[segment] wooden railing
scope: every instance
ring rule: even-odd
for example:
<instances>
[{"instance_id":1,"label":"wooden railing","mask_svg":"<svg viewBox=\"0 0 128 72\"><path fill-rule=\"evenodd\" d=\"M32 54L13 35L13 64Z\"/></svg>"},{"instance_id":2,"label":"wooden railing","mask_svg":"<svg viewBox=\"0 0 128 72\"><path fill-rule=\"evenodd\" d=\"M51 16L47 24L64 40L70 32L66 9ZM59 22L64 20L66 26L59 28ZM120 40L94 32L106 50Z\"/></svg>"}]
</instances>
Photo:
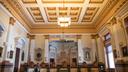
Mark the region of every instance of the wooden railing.
<instances>
[{"instance_id":1,"label":"wooden railing","mask_svg":"<svg viewBox=\"0 0 128 72\"><path fill-rule=\"evenodd\" d=\"M49 71L48 68L42 68L41 67L40 72L99 72L98 68L80 68L80 70L77 69L79 68L69 68L71 69L65 68L60 68L59 70L56 68L49 68ZM33 72L34 68L29 68L29 71L27 72Z\"/></svg>"},{"instance_id":2,"label":"wooden railing","mask_svg":"<svg viewBox=\"0 0 128 72\"><path fill-rule=\"evenodd\" d=\"M12 72L12 70L13 64L8 61L4 61L0 63L0 72Z\"/></svg>"}]
</instances>

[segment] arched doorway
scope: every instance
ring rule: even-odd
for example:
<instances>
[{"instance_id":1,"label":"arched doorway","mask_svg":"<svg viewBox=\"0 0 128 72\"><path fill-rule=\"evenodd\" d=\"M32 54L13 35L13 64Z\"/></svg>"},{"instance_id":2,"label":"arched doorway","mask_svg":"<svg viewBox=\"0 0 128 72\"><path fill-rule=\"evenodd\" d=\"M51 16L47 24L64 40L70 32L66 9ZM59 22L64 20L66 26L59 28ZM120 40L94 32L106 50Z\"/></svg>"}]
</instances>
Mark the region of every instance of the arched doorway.
<instances>
[{"instance_id":1,"label":"arched doorway","mask_svg":"<svg viewBox=\"0 0 128 72\"><path fill-rule=\"evenodd\" d=\"M21 38L17 38L19 39L16 39L16 44L15 55L14 68L14 72L18 72L19 68L20 61L21 57L21 50L25 45L25 40Z\"/></svg>"}]
</instances>

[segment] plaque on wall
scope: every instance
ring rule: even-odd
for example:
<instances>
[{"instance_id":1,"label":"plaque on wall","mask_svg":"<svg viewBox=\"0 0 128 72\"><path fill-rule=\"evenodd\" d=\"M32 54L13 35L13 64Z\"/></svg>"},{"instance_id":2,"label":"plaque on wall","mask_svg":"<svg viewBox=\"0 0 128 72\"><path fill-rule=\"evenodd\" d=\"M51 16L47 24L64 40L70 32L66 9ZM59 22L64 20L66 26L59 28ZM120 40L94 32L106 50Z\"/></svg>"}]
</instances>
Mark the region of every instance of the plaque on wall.
<instances>
[{"instance_id":1,"label":"plaque on wall","mask_svg":"<svg viewBox=\"0 0 128 72\"><path fill-rule=\"evenodd\" d=\"M42 49L41 48L37 48L35 51L35 60L40 61L42 60Z\"/></svg>"}]
</instances>

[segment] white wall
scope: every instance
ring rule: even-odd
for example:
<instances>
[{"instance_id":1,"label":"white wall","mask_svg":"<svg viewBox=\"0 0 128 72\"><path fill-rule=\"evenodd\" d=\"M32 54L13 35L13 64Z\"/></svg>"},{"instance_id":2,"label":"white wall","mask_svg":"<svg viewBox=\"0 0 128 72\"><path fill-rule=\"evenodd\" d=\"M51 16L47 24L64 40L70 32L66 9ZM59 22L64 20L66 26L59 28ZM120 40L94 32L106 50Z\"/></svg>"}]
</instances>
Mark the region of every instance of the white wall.
<instances>
[{"instance_id":1,"label":"white wall","mask_svg":"<svg viewBox=\"0 0 128 72\"><path fill-rule=\"evenodd\" d=\"M28 54L28 44L29 46L28 42L29 40L27 38L27 30L25 30L21 24L10 14L6 8L4 8L0 3L0 25L4 26L4 31L2 37L0 39L0 46L4 47L3 48L2 58L1 56L0 61L0 62L5 61L5 60L11 62L9 63L13 63L14 66L15 58L15 53L17 41L20 39L23 39L25 42L25 46L22 48L20 48L21 50L20 54L21 52L22 54L22 50L26 51L25 52L25 58L24 62L27 62ZM9 24L9 21L10 17L13 17L16 21L14 24L14 25ZM12 49L13 53L13 58L9 58L9 53ZM19 57L21 61L21 54L20 57ZM13 70L11 71L13 72Z\"/></svg>"}]
</instances>

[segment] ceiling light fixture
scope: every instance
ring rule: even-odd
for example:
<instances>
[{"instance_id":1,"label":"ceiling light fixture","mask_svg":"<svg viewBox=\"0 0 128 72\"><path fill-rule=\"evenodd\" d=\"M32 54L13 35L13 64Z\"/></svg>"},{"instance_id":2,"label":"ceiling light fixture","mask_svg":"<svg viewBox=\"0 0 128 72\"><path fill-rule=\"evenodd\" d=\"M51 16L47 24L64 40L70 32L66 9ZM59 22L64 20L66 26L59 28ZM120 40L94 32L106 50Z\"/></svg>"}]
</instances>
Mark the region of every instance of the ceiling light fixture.
<instances>
[{"instance_id":1,"label":"ceiling light fixture","mask_svg":"<svg viewBox=\"0 0 128 72\"><path fill-rule=\"evenodd\" d=\"M64 17L58 17L58 25L60 25L62 27L67 27L71 24L71 20L70 17L62 16Z\"/></svg>"},{"instance_id":2,"label":"ceiling light fixture","mask_svg":"<svg viewBox=\"0 0 128 72\"><path fill-rule=\"evenodd\" d=\"M58 25L60 25L62 27L68 27L71 23L71 17L66 16L65 16L58 17L58 21L57 19ZM63 9L64 7L64 0L63 1Z\"/></svg>"}]
</instances>

